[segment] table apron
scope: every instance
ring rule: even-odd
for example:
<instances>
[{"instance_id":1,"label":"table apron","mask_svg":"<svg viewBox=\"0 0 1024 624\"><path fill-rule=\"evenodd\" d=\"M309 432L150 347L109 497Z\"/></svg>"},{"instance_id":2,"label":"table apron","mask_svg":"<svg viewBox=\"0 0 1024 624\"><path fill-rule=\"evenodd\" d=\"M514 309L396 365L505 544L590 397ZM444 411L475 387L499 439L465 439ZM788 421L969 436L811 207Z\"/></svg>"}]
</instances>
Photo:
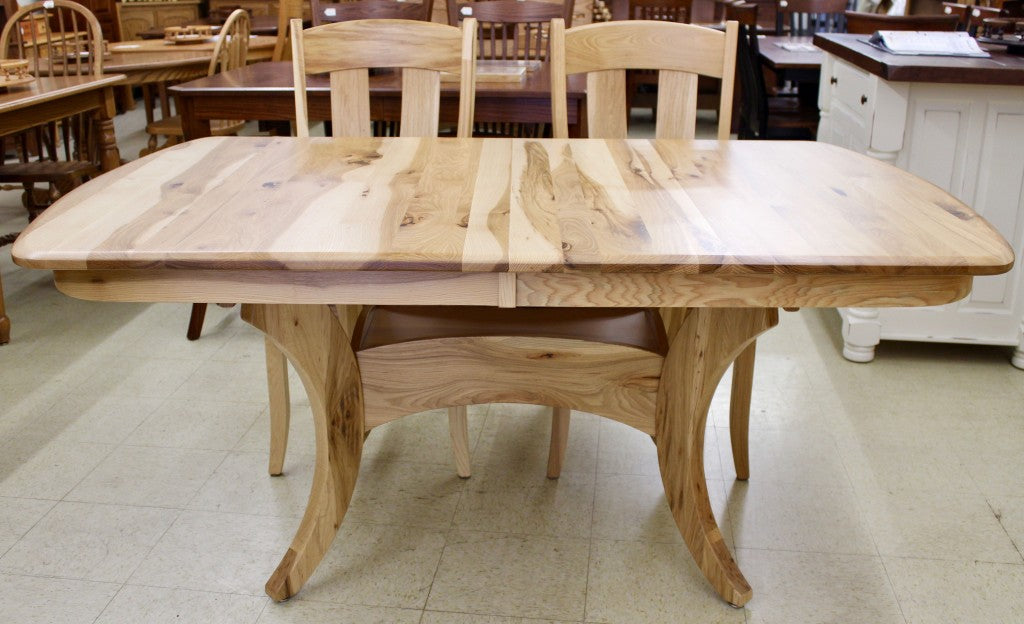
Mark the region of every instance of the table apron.
<instances>
[{"instance_id":1,"label":"table apron","mask_svg":"<svg viewBox=\"0 0 1024 624\"><path fill-rule=\"evenodd\" d=\"M876 307L941 305L959 300L971 292L971 276L926 276L842 274L797 275L752 274L736 275L649 273L526 273L494 272L224 270L155 269L151 270L55 270L56 285L64 294L85 300L139 302L230 302L247 303L436 305L518 307Z\"/></svg>"},{"instance_id":2,"label":"table apron","mask_svg":"<svg viewBox=\"0 0 1024 624\"><path fill-rule=\"evenodd\" d=\"M41 124L57 121L73 115L94 110L102 111L106 103L106 92L108 88L102 88L87 91L48 101L33 104L22 109L14 110L0 115L0 135L7 135L16 133Z\"/></svg>"}]
</instances>

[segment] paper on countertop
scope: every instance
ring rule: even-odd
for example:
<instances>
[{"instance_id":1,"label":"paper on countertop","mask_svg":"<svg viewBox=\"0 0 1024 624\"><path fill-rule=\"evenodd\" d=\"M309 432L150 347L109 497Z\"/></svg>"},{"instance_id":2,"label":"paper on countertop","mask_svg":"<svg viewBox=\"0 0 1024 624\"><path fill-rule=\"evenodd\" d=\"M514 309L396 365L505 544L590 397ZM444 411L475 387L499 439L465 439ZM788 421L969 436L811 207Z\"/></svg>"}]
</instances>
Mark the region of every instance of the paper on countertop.
<instances>
[{"instance_id":1,"label":"paper on countertop","mask_svg":"<svg viewBox=\"0 0 1024 624\"><path fill-rule=\"evenodd\" d=\"M776 45L785 50L792 52L814 52L818 51L818 48L812 44L808 43L782 42L777 42Z\"/></svg>"}]
</instances>

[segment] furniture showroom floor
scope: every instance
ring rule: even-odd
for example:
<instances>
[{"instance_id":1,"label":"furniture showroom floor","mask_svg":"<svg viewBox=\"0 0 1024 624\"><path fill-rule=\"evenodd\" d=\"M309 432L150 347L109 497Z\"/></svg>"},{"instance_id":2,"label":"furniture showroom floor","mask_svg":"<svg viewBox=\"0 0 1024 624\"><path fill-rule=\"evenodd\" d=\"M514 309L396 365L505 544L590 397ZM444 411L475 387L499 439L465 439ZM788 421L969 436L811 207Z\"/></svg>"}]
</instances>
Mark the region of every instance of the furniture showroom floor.
<instances>
[{"instance_id":1,"label":"furniture showroom floor","mask_svg":"<svg viewBox=\"0 0 1024 624\"><path fill-rule=\"evenodd\" d=\"M189 305L90 304L56 293L49 273L14 267L7 246L0 257L13 342L0 348L0 616L5 622L200 623L371 622L481 624L533 622L896 622L1024 622L1024 373L1009 366L1007 349L883 342L873 364L854 364L841 359L835 311L811 310L782 314L780 326L759 339L751 424L751 480L736 482L729 447L727 387L720 388L708 422L706 469L719 522L755 594L744 610L733 609L716 596L697 570L668 513L651 438L609 420L574 412L566 467L557 482L545 479L549 413L539 406L493 405L470 408L473 478L461 481L454 473L444 411L415 415L380 428L368 438L355 499L331 551L302 592L288 603L272 604L262 588L290 541L307 498L312 466L312 432L301 387L293 385L292 439L283 477L266 476L268 432L262 336L239 319L237 309L211 308L203 336L197 343L184 340ZM132 159L144 142L138 110L117 122L122 155ZM17 192L0 193L0 232L25 227Z\"/></svg>"}]
</instances>

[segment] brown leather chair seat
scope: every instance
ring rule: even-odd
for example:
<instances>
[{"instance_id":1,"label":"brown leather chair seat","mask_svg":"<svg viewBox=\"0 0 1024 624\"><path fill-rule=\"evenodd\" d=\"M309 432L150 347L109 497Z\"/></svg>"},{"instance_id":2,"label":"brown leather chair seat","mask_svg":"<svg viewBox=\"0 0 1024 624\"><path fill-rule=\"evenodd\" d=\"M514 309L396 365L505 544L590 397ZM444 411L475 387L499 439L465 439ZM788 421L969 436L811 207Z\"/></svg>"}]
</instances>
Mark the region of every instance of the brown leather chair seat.
<instances>
[{"instance_id":1,"label":"brown leather chair seat","mask_svg":"<svg viewBox=\"0 0 1024 624\"><path fill-rule=\"evenodd\" d=\"M368 311L354 334L356 352L387 345L420 340L476 336L524 336L575 339L632 347L662 355L666 354L668 348L666 334L658 312L652 309L626 308L524 308L402 306L375 306Z\"/></svg>"}]
</instances>

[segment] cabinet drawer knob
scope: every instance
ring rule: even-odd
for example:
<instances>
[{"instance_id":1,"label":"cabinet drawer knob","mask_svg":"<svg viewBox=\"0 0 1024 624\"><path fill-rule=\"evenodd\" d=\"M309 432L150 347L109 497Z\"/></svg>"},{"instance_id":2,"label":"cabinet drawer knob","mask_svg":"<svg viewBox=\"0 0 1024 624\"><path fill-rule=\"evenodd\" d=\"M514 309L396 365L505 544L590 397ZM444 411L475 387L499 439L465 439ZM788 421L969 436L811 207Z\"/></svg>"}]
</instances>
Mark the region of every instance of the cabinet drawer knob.
<instances>
[{"instance_id":1,"label":"cabinet drawer knob","mask_svg":"<svg viewBox=\"0 0 1024 624\"><path fill-rule=\"evenodd\" d=\"M862 105L866 104L868 100L867 96L866 95L862 95L860 101Z\"/></svg>"},{"instance_id":2,"label":"cabinet drawer knob","mask_svg":"<svg viewBox=\"0 0 1024 624\"><path fill-rule=\"evenodd\" d=\"M837 77L833 76L830 78L830 82L832 85L836 85L838 82L838 81Z\"/></svg>"}]
</instances>

